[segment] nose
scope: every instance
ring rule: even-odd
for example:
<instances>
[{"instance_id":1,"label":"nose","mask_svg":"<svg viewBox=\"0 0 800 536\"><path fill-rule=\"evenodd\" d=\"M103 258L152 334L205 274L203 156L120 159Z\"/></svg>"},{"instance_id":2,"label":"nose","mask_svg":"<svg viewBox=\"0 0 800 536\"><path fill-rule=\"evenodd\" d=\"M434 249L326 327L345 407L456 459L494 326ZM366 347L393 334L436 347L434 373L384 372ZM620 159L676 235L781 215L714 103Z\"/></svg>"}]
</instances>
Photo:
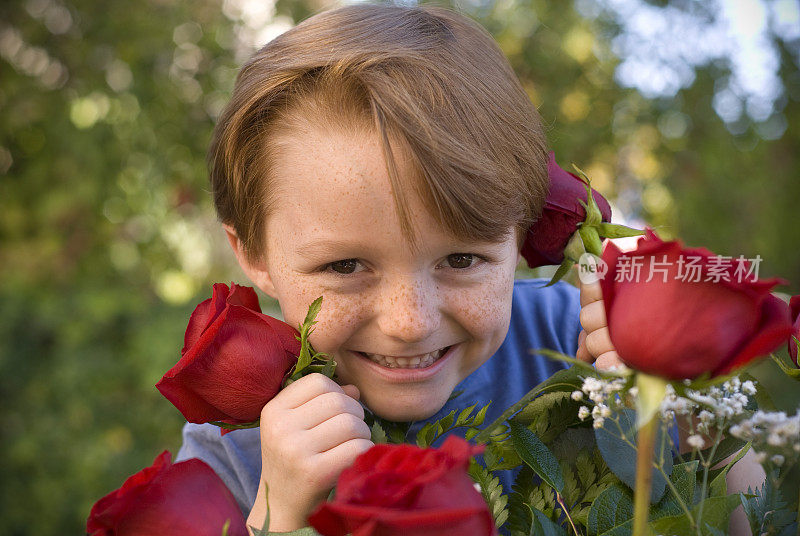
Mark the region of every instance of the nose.
<instances>
[{"instance_id":1,"label":"nose","mask_svg":"<svg viewBox=\"0 0 800 536\"><path fill-rule=\"evenodd\" d=\"M401 342L410 343L423 341L436 332L440 325L441 315L438 293L436 286L423 281L406 279L387 283L383 292L381 310L378 322L381 331L386 335Z\"/></svg>"}]
</instances>

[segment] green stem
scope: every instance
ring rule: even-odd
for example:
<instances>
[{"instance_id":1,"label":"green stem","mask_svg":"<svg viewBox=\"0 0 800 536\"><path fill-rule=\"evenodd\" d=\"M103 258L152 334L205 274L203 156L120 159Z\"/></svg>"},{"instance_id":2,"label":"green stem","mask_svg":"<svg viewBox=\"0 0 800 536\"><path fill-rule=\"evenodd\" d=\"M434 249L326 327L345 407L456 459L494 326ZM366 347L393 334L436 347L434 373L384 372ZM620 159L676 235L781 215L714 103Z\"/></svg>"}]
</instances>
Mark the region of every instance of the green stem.
<instances>
[{"instance_id":1,"label":"green stem","mask_svg":"<svg viewBox=\"0 0 800 536\"><path fill-rule=\"evenodd\" d=\"M644 536L648 534L648 529L647 525L650 503L654 446L656 434L656 416L654 416L639 429L637 444L636 479L634 494L634 511L633 536Z\"/></svg>"},{"instance_id":2,"label":"green stem","mask_svg":"<svg viewBox=\"0 0 800 536\"><path fill-rule=\"evenodd\" d=\"M554 384L543 387L535 387L527 393L516 403L506 410L496 419L475 436L473 440L476 444L486 443L495 430L515 414L521 410L537 396L542 392L549 388L559 387L570 384L564 384Z\"/></svg>"},{"instance_id":3,"label":"green stem","mask_svg":"<svg viewBox=\"0 0 800 536\"><path fill-rule=\"evenodd\" d=\"M703 498L705 498L707 493L708 473L716 451L722 436L722 433L725 422L719 424L718 430L711 449L707 458L703 459L702 455L698 452L704 467L702 484L701 489L701 499L698 506L698 512L696 522L696 527L698 536L701 536L702 518L705 501Z\"/></svg>"},{"instance_id":4,"label":"green stem","mask_svg":"<svg viewBox=\"0 0 800 536\"><path fill-rule=\"evenodd\" d=\"M556 499L561 508L570 524L575 536L580 536L580 534L577 530L567 508L560 493L556 492Z\"/></svg>"}]
</instances>

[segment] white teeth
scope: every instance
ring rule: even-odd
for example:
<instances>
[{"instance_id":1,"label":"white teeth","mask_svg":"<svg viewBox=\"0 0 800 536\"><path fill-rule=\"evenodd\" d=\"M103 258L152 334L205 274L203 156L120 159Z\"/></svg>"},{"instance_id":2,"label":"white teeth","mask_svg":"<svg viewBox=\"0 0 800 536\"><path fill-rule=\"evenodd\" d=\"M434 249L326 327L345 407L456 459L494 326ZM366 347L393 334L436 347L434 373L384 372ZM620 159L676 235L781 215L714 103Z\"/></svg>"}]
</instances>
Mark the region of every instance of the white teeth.
<instances>
[{"instance_id":1,"label":"white teeth","mask_svg":"<svg viewBox=\"0 0 800 536\"><path fill-rule=\"evenodd\" d=\"M361 353L372 361L388 368L425 368L431 365L441 357L449 347L446 347L424 355L411 357L387 356L376 354Z\"/></svg>"}]
</instances>

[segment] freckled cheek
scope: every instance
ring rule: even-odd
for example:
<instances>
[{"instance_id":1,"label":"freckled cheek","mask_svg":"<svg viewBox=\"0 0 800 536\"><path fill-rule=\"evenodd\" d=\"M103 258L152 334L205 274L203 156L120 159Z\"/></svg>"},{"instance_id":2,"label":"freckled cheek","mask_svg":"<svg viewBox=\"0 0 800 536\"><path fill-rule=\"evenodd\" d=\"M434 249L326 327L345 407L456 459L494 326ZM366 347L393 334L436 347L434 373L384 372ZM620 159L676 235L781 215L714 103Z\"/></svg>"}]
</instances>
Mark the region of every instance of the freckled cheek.
<instances>
[{"instance_id":1,"label":"freckled cheek","mask_svg":"<svg viewBox=\"0 0 800 536\"><path fill-rule=\"evenodd\" d=\"M318 322L311 336L312 344L317 351L328 353L336 352L348 348L348 344L353 335L357 333L369 316L363 305L363 300L359 300L353 297L345 297L327 294L323 302L323 306L317 318Z\"/></svg>"},{"instance_id":2,"label":"freckled cheek","mask_svg":"<svg viewBox=\"0 0 800 536\"><path fill-rule=\"evenodd\" d=\"M486 283L476 288L455 293L450 297L449 308L463 328L476 338L492 338L504 335L510 320L511 300L513 289L513 273L510 280L500 272L492 277L486 279Z\"/></svg>"}]
</instances>

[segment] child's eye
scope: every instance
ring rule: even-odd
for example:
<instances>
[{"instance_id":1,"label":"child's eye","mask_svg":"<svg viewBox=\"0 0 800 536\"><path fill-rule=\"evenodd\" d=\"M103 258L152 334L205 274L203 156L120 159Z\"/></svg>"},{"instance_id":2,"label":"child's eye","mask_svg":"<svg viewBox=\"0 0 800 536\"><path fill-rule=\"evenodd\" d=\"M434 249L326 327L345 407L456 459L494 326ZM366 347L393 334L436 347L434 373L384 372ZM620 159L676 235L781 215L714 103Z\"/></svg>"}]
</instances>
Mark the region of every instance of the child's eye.
<instances>
[{"instance_id":1,"label":"child's eye","mask_svg":"<svg viewBox=\"0 0 800 536\"><path fill-rule=\"evenodd\" d=\"M345 259L343 260L335 261L328 264L325 268L329 268L336 273L345 275L354 273L357 270L359 263L357 259Z\"/></svg>"},{"instance_id":2,"label":"child's eye","mask_svg":"<svg viewBox=\"0 0 800 536\"><path fill-rule=\"evenodd\" d=\"M477 259L475 255L467 253L457 253L448 255L446 260L449 267L457 269L463 269L470 268L474 263Z\"/></svg>"}]
</instances>

